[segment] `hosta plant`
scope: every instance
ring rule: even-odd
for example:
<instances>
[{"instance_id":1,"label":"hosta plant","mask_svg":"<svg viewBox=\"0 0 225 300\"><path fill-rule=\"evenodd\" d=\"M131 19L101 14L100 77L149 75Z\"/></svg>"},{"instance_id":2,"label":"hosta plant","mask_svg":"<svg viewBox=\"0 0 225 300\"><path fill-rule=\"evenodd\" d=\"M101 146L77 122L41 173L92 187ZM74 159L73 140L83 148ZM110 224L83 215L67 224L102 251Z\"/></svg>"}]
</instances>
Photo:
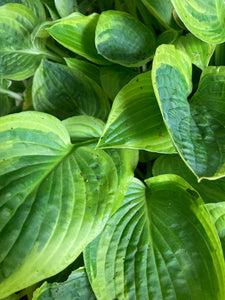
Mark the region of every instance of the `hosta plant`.
<instances>
[{"instance_id":1,"label":"hosta plant","mask_svg":"<svg viewBox=\"0 0 225 300\"><path fill-rule=\"evenodd\" d=\"M157 1L147 0L0 0L0 299L15 300L25 299L44 300L88 300L92 299L105 300L225 300L224 232L225 228L225 60L224 52L225 34L225 3L221 0L161 0Z\"/></svg>"}]
</instances>

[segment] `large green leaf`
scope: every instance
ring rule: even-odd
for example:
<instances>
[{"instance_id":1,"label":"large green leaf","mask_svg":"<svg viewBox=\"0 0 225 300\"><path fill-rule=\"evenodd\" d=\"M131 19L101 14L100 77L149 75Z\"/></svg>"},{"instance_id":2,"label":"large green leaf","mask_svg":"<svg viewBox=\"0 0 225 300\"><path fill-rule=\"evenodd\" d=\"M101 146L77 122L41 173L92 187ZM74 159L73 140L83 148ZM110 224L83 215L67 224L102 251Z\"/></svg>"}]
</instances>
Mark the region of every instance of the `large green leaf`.
<instances>
[{"instance_id":1,"label":"large green leaf","mask_svg":"<svg viewBox=\"0 0 225 300\"><path fill-rule=\"evenodd\" d=\"M191 34L187 34L187 35L179 37L174 43L176 48L182 50L187 54L188 54L193 64L194 64L198 67L203 70L204 68L208 66L210 60L213 54L215 49L215 45L203 42Z\"/></svg>"},{"instance_id":2,"label":"large green leaf","mask_svg":"<svg viewBox=\"0 0 225 300\"><path fill-rule=\"evenodd\" d=\"M136 67L141 66L145 64L151 60L153 53L155 49L155 38L152 30L148 28L137 19L125 12L117 11L104 11L100 16L97 25L96 30L95 43L99 54L103 55L107 60L129 67Z\"/></svg>"},{"instance_id":3,"label":"large green leaf","mask_svg":"<svg viewBox=\"0 0 225 300\"><path fill-rule=\"evenodd\" d=\"M213 222L217 230L218 234L220 238L221 243L223 250L224 256L225 254L225 202L221 202L219 203L210 203L206 204L206 208L207 208L209 212Z\"/></svg>"},{"instance_id":4,"label":"large green leaf","mask_svg":"<svg viewBox=\"0 0 225 300\"><path fill-rule=\"evenodd\" d=\"M68 299L75 300L92 300L96 299L89 283L86 272L84 268L80 268L72 272L66 281L62 283L52 283L50 284L46 282L39 288L34 292L32 300L65 300L63 299L70 300Z\"/></svg>"},{"instance_id":5,"label":"large green leaf","mask_svg":"<svg viewBox=\"0 0 225 300\"><path fill-rule=\"evenodd\" d=\"M202 0L171 0L178 14L182 21L185 25L194 35L200 39L209 43L215 44L220 43L225 41L225 28L224 24L225 6L224 0L210 0L206 1Z\"/></svg>"},{"instance_id":6,"label":"large green leaf","mask_svg":"<svg viewBox=\"0 0 225 300\"><path fill-rule=\"evenodd\" d=\"M225 67L209 67L205 68L202 74L197 92L194 95L188 103L187 98L192 89L191 76L192 71L190 58L182 51L176 50L173 45L162 45L157 49L153 64L153 70L152 75L154 88L166 125L179 153L186 163L199 179L205 178L214 179L225 176L225 108L224 101L225 77Z\"/></svg>"},{"instance_id":7,"label":"large green leaf","mask_svg":"<svg viewBox=\"0 0 225 300\"><path fill-rule=\"evenodd\" d=\"M20 4L7 4L0 7L0 29L1 33L0 38L0 78L12 79L17 80L22 80L33 75L40 62L43 57L55 57L44 48L44 41L37 40L35 44L32 43L31 34L34 28L38 25L39 21L35 15L26 7Z\"/></svg>"},{"instance_id":8,"label":"large green leaf","mask_svg":"<svg viewBox=\"0 0 225 300\"><path fill-rule=\"evenodd\" d=\"M108 98L97 83L86 76L81 71L74 72L66 66L44 60L43 60L36 72L34 76L32 92L33 98L33 102L35 110L41 111L53 114L61 119L64 119L76 115L89 115L106 120L110 108Z\"/></svg>"},{"instance_id":9,"label":"large green leaf","mask_svg":"<svg viewBox=\"0 0 225 300\"><path fill-rule=\"evenodd\" d=\"M118 209L123 200L124 196L126 193L133 178L133 173L137 165L138 161L138 150L128 149L105 149L105 151L113 160L117 170L118 180L118 187L117 192L115 196L115 207L112 209L114 210ZM105 124L101 120L94 118L90 116L76 116L67 119L63 121L64 125L69 132L72 143L84 141L90 141L89 147L96 147L97 143L103 132Z\"/></svg>"},{"instance_id":10,"label":"large green leaf","mask_svg":"<svg viewBox=\"0 0 225 300\"><path fill-rule=\"evenodd\" d=\"M196 189L202 198L204 202L209 203L225 201L225 178L221 178L216 180L212 180L210 181L205 179L200 182L198 182L196 177L186 165L181 158L177 155L162 155L154 162L152 170L153 176L164 174L174 174L178 175L182 177L192 186Z\"/></svg>"},{"instance_id":11,"label":"large green leaf","mask_svg":"<svg viewBox=\"0 0 225 300\"><path fill-rule=\"evenodd\" d=\"M146 299L218 300L225 299L225 267L222 250L217 233L203 202L194 189L180 177L173 175L163 175L146 180L147 187L138 180L133 181L122 205L118 211L110 218L102 232L85 250L85 264L89 279L97 299Z\"/></svg>"},{"instance_id":12,"label":"large green leaf","mask_svg":"<svg viewBox=\"0 0 225 300\"><path fill-rule=\"evenodd\" d=\"M62 123L54 117L43 113L35 112L26 112L7 116L0 118L0 240L0 299L5 297L32 284L57 273L73 262L87 244L95 238L101 231L110 214L120 205L122 199L115 198L119 184L116 164L106 152L85 146L92 141L71 144L69 135Z\"/></svg>"},{"instance_id":13,"label":"large green leaf","mask_svg":"<svg viewBox=\"0 0 225 300\"><path fill-rule=\"evenodd\" d=\"M43 5L40 0L0 0L0 6L11 3L14 3L21 4L25 6L31 10L39 20L39 22L44 22L46 18L45 11Z\"/></svg>"},{"instance_id":14,"label":"large green leaf","mask_svg":"<svg viewBox=\"0 0 225 300\"><path fill-rule=\"evenodd\" d=\"M118 94L115 99L104 131L98 145L99 148L110 148L108 147L125 148L142 149L154 152L168 153L172 153L176 152L165 126L157 104L154 93L151 81L151 72L147 72L138 75L127 84Z\"/></svg>"},{"instance_id":15,"label":"large green leaf","mask_svg":"<svg viewBox=\"0 0 225 300\"><path fill-rule=\"evenodd\" d=\"M88 16L84 16L77 13L77 16L71 19L61 21L50 27L48 30L51 36L61 44L65 47L74 52L97 64L108 64L108 62L100 55L97 52L94 41L95 39L95 32L96 26L99 16L98 14L94 13Z\"/></svg>"},{"instance_id":16,"label":"large green leaf","mask_svg":"<svg viewBox=\"0 0 225 300\"><path fill-rule=\"evenodd\" d=\"M151 13L165 28L169 28L170 27L173 16L172 11L173 13L173 7L170 0L141 0L141 1Z\"/></svg>"}]
</instances>

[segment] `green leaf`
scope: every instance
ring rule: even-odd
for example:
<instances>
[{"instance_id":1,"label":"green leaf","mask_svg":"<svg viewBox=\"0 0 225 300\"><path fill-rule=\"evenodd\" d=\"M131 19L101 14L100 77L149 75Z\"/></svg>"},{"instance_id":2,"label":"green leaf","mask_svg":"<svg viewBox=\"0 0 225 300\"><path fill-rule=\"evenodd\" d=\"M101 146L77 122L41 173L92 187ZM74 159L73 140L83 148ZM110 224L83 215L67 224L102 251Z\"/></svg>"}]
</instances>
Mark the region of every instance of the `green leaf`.
<instances>
[{"instance_id":1,"label":"green leaf","mask_svg":"<svg viewBox=\"0 0 225 300\"><path fill-rule=\"evenodd\" d=\"M142 149L154 152L168 153L172 153L176 152L169 135L166 129L156 101L151 81L151 72L147 72L138 75L133 79L119 92L114 101L105 129L98 145L99 148L123 148Z\"/></svg>"},{"instance_id":2,"label":"green leaf","mask_svg":"<svg viewBox=\"0 0 225 300\"><path fill-rule=\"evenodd\" d=\"M191 62L189 57L182 51L176 50L173 45L162 45L157 49L153 64L153 70L152 75L154 88L161 111L169 132L179 153L189 167L200 180L204 178L215 179L225 176L225 132L224 128L225 124L225 109L223 92L225 88L225 67L208 67L203 70L198 89L189 102L186 100L192 89L191 78Z\"/></svg>"},{"instance_id":3,"label":"green leaf","mask_svg":"<svg viewBox=\"0 0 225 300\"><path fill-rule=\"evenodd\" d=\"M43 5L40 0L0 0L0 6L11 3L11 4L14 3L21 4L25 6L30 9L39 20L39 22L44 22L46 19L45 11Z\"/></svg>"},{"instance_id":4,"label":"green leaf","mask_svg":"<svg viewBox=\"0 0 225 300\"><path fill-rule=\"evenodd\" d=\"M133 178L134 171L137 165L138 161L138 151L129 149L105 149L104 151L111 157L115 165L117 170L118 180L118 188L115 197L116 200L114 210L118 209L122 202L131 182ZM69 118L63 121L63 123L70 135L71 140L73 143L83 141L90 141L89 147L96 147L98 141L103 132L105 124L101 120L88 116L74 116L76 117Z\"/></svg>"},{"instance_id":5,"label":"green leaf","mask_svg":"<svg viewBox=\"0 0 225 300\"><path fill-rule=\"evenodd\" d=\"M141 1L151 13L165 28L169 29L173 18L172 11L173 13L173 7L170 0L141 0Z\"/></svg>"},{"instance_id":6,"label":"green leaf","mask_svg":"<svg viewBox=\"0 0 225 300\"><path fill-rule=\"evenodd\" d=\"M100 77L100 72L99 67L95 65L90 63L91 62L84 61L80 59L74 58L65 58L66 63L70 69L76 72L77 71L79 71L83 73L88 77L93 80L99 85L101 86Z\"/></svg>"},{"instance_id":7,"label":"green leaf","mask_svg":"<svg viewBox=\"0 0 225 300\"><path fill-rule=\"evenodd\" d=\"M225 298L225 267L222 250L216 230L201 199L193 188L180 177L173 175L166 175L147 179L147 187L138 180L133 181L122 205L116 213L109 219L100 235L85 248L85 264L89 279L97 299L166 299L219 300Z\"/></svg>"},{"instance_id":8,"label":"green leaf","mask_svg":"<svg viewBox=\"0 0 225 300\"><path fill-rule=\"evenodd\" d=\"M50 284L46 282L39 288L34 292L32 300L62 300L66 299L81 300L92 300L96 299L89 283L86 272L84 268L80 268L72 272L66 281L62 283L54 283Z\"/></svg>"},{"instance_id":9,"label":"green leaf","mask_svg":"<svg viewBox=\"0 0 225 300\"><path fill-rule=\"evenodd\" d=\"M78 7L77 2L76 0L55 0L55 5L59 14L62 18L67 16L75 11L77 11Z\"/></svg>"},{"instance_id":10,"label":"green leaf","mask_svg":"<svg viewBox=\"0 0 225 300\"><path fill-rule=\"evenodd\" d=\"M210 60L213 54L215 49L215 45L209 44L202 41L197 38L191 34L187 34L187 35L179 37L174 43L176 48L181 50L185 52L190 58L193 64L194 64L198 67L203 70L204 68L208 66Z\"/></svg>"},{"instance_id":11,"label":"green leaf","mask_svg":"<svg viewBox=\"0 0 225 300\"><path fill-rule=\"evenodd\" d=\"M179 33L178 31L171 29L169 29L165 31L158 37L157 42L157 44L158 46L162 44L171 44L175 42L178 37Z\"/></svg>"},{"instance_id":12,"label":"green leaf","mask_svg":"<svg viewBox=\"0 0 225 300\"><path fill-rule=\"evenodd\" d=\"M97 64L108 64L108 62L100 55L97 52L94 41L95 37L95 32L96 26L99 16L98 14L94 13L88 16L84 16L81 14L77 13L77 17L70 19L61 21L50 27L48 30L50 34L54 39L65 47L74 52Z\"/></svg>"},{"instance_id":13,"label":"green leaf","mask_svg":"<svg viewBox=\"0 0 225 300\"><path fill-rule=\"evenodd\" d=\"M215 61L214 65L218 66L225 65L225 43L217 45L216 44L215 55Z\"/></svg>"},{"instance_id":14,"label":"green leaf","mask_svg":"<svg viewBox=\"0 0 225 300\"><path fill-rule=\"evenodd\" d=\"M180 18L187 28L198 38L208 43L216 44L221 43L225 41L225 29L224 22L225 8L225 4L223 0L208 0L207 2L203 0L171 0Z\"/></svg>"},{"instance_id":15,"label":"green leaf","mask_svg":"<svg viewBox=\"0 0 225 300\"><path fill-rule=\"evenodd\" d=\"M117 11L104 11L100 16L97 25L96 30L95 43L99 54L100 54L108 60L121 65L129 67L138 67L144 65L152 59L153 53L155 49L155 38L152 30L148 28L137 19L125 12Z\"/></svg>"},{"instance_id":16,"label":"green leaf","mask_svg":"<svg viewBox=\"0 0 225 300\"><path fill-rule=\"evenodd\" d=\"M65 120L62 122L63 124L66 128L69 133L70 137L72 143L79 142L92 139L94 142L95 140L95 146L104 129L105 124L102 120L89 116L75 116Z\"/></svg>"},{"instance_id":17,"label":"green leaf","mask_svg":"<svg viewBox=\"0 0 225 300\"><path fill-rule=\"evenodd\" d=\"M196 177L186 165L181 158L177 155L162 155L158 158L157 158L153 166L152 172L154 176L165 174L174 174L178 175L183 178L192 186L193 186L200 195L204 202L208 203L215 202L225 201L225 178L222 178L215 180L210 181L205 179L200 182L198 182Z\"/></svg>"},{"instance_id":18,"label":"green leaf","mask_svg":"<svg viewBox=\"0 0 225 300\"><path fill-rule=\"evenodd\" d=\"M35 15L26 7L20 4L7 4L0 7L0 29L1 33L0 38L0 78L3 78L17 80L22 80L33 75L36 69L40 63L42 58L46 56L54 57L44 47L44 41L37 40L36 44L32 44L31 38L31 34L34 28L38 25L39 21Z\"/></svg>"},{"instance_id":19,"label":"green leaf","mask_svg":"<svg viewBox=\"0 0 225 300\"><path fill-rule=\"evenodd\" d=\"M206 204L206 208L207 208L209 212L213 222L217 230L218 234L220 238L221 243L223 250L224 256L225 254L225 202L220 202L218 203L210 203Z\"/></svg>"},{"instance_id":20,"label":"green leaf","mask_svg":"<svg viewBox=\"0 0 225 300\"><path fill-rule=\"evenodd\" d=\"M100 75L101 85L103 89L110 99L113 100L121 89L133 78L138 74L135 70L118 65L113 65L111 66L105 66L100 68Z\"/></svg>"},{"instance_id":21,"label":"green leaf","mask_svg":"<svg viewBox=\"0 0 225 300\"><path fill-rule=\"evenodd\" d=\"M90 241L94 239L101 231L112 211L121 204L115 197L119 185L116 165L109 155L101 150L96 150L86 146L90 141L71 145L69 134L61 122L54 117L43 113L35 112L25 112L1 117L0 122L0 246L0 298L3 298L19 290L57 273L73 262Z\"/></svg>"},{"instance_id":22,"label":"green leaf","mask_svg":"<svg viewBox=\"0 0 225 300\"><path fill-rule=\"evenodd\" d=\"M34 76L32 93L33 97L33 103L35 110L51 113L61 119L64 119L76 115L90 115L104 120L106 119L110 109L107 97L103 91L95 81L89 78L82 73L78 71L76 73L70 70L69 67L55 63L43 60L36 72Z\"/></svg>"}]
</instances>

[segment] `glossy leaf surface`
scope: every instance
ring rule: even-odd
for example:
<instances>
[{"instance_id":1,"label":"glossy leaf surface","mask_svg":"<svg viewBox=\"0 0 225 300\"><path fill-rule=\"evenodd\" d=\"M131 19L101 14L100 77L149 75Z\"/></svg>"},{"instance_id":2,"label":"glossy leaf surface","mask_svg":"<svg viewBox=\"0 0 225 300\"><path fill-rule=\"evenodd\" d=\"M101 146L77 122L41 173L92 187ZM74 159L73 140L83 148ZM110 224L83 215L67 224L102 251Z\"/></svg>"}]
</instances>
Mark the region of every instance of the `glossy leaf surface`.
<instances>
[{"instance_id":1,"label":"glossy leaf surface","mask_svg":"<svg viewBox=\"0 0 225 300\"><path fill-rule=\"evenodd\" d=\"M96 299L89 283L86 272L84 268L80 268L80 269L73 271L66 281L61 283L54 283L50 284L46 282L39 288L35 291L32 300L62 300L66 299L81 300L92 300Z\"/></svg>"},{"instance_id":2,"label":"glossy leaf surface","mask_svg":"<svg viewBox=\"0 0 225 300\"><path fill-rule=\"evenodd\" d=\"M142 149L154 152L171 153L176 152L169 135L166 129L161 116L154 93L151 81L151 72L145 72L147 73L140 74L130 81L118 94L115 99L104 131L98 145L99 148L108 148L112 147L121 148L127 148Z\"/></svg>"},{"instance_id":3,"label":"glossy leaf surface","mask_svg":"<svg viewBox=\"0 0 225 300\"><path fill-rule=\"evenodd\" d=\"M54 117L43 113L35 112L25 112L6 116L1 118L0 135L0 197L1 201L0 212L0 297L3 298L15 292L41 280L57 273L73 262L88 243L99 234L112 211L116 206L120 205L115 198L117 192L118 182L117 168L114 162L106 152L87 147L83 143L71 145L69 135L62 123Z\"/></svg>"},{"instance_id":4,"label":"glossy leaf surface","mask_svg":"<svg viewBox=\"0 0 225 300\"><path fill-rule=\"evenodd\" d=\"M95 41L95 32L96 26L99 16L99 15L95 13L91 15L87 16L82 15L77 13L77 16L71 19L61 21L54 25L48 30L51 36L61 44L65 47L74 52L97 64L103 64L108 63L102 56L98 54L96 49L94 39Z\"/></svg>"},{"instance_id":5,"label":"glossy leaf surface","mask_svg":"<svg viewBox=\"0 0 225 300\"><path fill-rule=\"evenodd\" d=\"M182 21L189 30L196 36L200 39L209 43L215 44L224 42L225 40L224 13L225 15L225 4L223 0L210 0L206 1L202 0L171 0L171 1L177 12Z\"/></svg>"},{"instance_id":6,"label":"glossy leaf surface","mask_svg":"<svg viewBox=\"0 0 225 300\"><path fill-rule=\"evenodd\" d=\"M118 11L106 11L101 14L98 21L96 29L95 42L98 52L108 60L128 67L136 67L141 66L151 60L154 51L155 45L155 38L152 30L148 28L137 19L127 13Z\"/></svg>"},{"instance_id":7,"label":"glossy leaf surface","mask_svg":"<svg viewBox=\"0 0 225 300\"><path fill-rule=\"evenodd\" d=\"M115 196L115 207L112 209L114 210L118 209L121 204L126 193L133 178L133 174L138 162L138 151L131 149L111 149L107 149L103 150L112 158L117 170L118 180L118 187L117 192ZM90 141L89 147L96 147L97 143L103 132L105 126L104 122L98 119L88 116L76 116L67 119L63 121L64 125L69 132L72 143L83 141Z\"/></svg>"},{"instance_id":8,"label":"glossy leaf surface","mask_svg":"<svg viewBox=\"0 0 225 300\"><path fill-rule=\"evenodd\" d=\"M44 60L43 60L36 72L34 77L32 93L33 97L33 102L35 110L51 113L61 119L64 119L76 115L90 115L106 120L109 110L109 102L106 95L96 82L92 80L78 71L75 73L66 66Z\"/></svg>"},{"instance_id":9,"label":"glossy leaf surface","mask_svg":"<svg viewBox=\"0 0 225 300\"><path fill-rule=\"evenodd\" d=\"M222 251L216 230L202 201L192 187L179 177L174 175L164 175L146 180L147 187L138 180L134 180L130 187L123 204L120 208L108 221L103 231L85 250L85 264L91 285L98 299L185 299L202 300L223 299L225 294L224 283L224 263Z\"/></svg>"},{"instance_id":10,"label":"glossy leaf surface","mask_svg":"<svg viewBox=\"0 0 225 300\"><path fill-rule=\"evenodd\" d=\"M182 51L176 50L174 46L170 45L163 45L158 48L154 59L152 76L154 88L161 111L169 132L179 153L186 163L199 179L205 178L214 179L225 176L225 152L224 154L225 136L224 124L225 116L224 96L225 82L225 67L209 67L204 69L200 81L198 89L189 103L187 99L192 90L191 75L192 71L190 58Z\"/></svg>"}]
</instances>

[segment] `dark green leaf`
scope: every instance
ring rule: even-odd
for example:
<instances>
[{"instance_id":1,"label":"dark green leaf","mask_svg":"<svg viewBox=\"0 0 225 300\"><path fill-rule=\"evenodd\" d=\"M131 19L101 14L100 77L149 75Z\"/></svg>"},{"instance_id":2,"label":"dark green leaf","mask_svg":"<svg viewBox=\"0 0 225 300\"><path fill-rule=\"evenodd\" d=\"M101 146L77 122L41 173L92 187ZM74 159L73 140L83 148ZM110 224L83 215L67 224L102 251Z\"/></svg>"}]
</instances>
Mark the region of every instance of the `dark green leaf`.
<instances>
[{"instance_id":1,"label":"dark green leaf","mask_svg":"<svg viewBox=\"0 0 225 300\"><path fill-rule=\"evenodd\" d=\"M125 12L117 11L105 11L100 15L96 29L95 43L99 54L103 55L107 60L129 67L136 67L141 66L145 64L150 61L153 55L155 48L155 38L152 30L148 28L137 19Z\"/></svg>"},{"instance_id":2,"label":"dark green leaf","mask_svg":"<svg viewBox=\"0 0 225 300\"><path fill-rule=\"evenodd\" d=\"M34 76L32 93L33 95L33 102L35 110L51 113L61 119L64 119L76 115L88 115L97 117L106 120L109 110L109 102L106 95L96 82L92 80L79 71L75 72L72 71L66 66L43 60L36 72Z\"/></svg>"}]
</instances>

